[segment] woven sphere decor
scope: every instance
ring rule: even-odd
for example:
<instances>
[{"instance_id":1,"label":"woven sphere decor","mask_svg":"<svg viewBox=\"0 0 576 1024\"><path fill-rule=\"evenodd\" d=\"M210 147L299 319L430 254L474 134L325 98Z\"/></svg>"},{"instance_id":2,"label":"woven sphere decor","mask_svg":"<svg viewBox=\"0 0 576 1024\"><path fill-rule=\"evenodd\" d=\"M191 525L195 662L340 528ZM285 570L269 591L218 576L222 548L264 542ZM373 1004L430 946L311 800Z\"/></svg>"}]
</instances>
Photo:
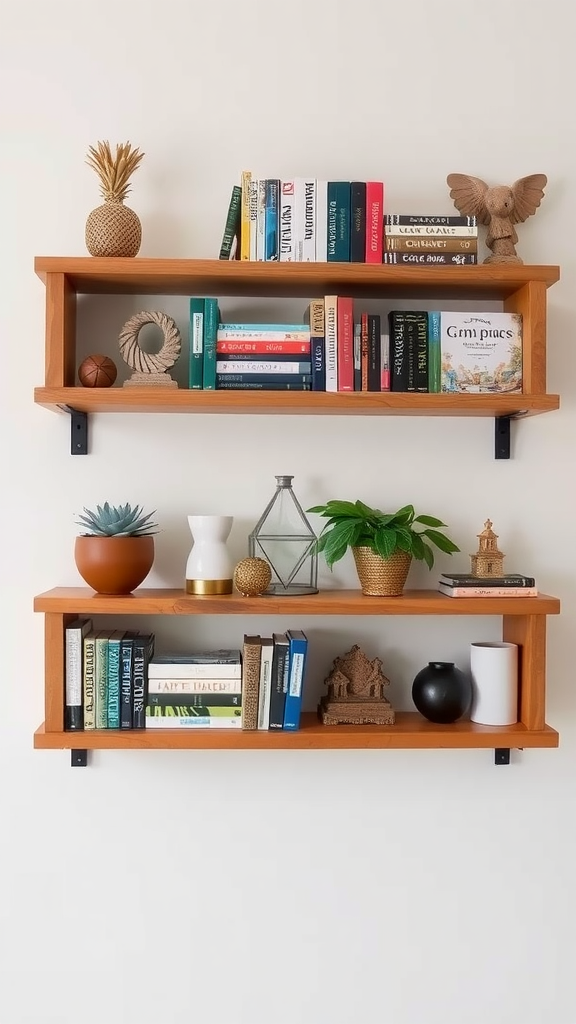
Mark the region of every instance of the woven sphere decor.
<instances>
[{"instance_id":1,"label":"woven sphere decor","mask_svg":"<svg viewBox=\"0 0 576 1024\"><path fill-rule=\"evenodd\" d=\"M352 547L352 549L362 593L368 596L400 596L403 592L411 562L411 555L402 551L397 551L387 559L383 558L367 546Z\"/></svg>"},{"instance_id":2,"label":"woven sphere decor","mask_svg":"<svg viewBox=\"0 0 576 1024\"><path fill-rule=\"evenodd\" d=\"M251 597L263 594L271 582L272 574L270 566L264 559L257 557L247 557L239 562L234 569L233 581L236 588L242 596Z\"/></svg>"},{"instance_id":3,"label":"woven sphere decor","mask_svg":"<svg viewBox=\"0 0 576 1024\"><path fill-rule=\"evenodd\" d=\"M83 360L78 370L78 377L83 387L103 388L112 386L116 380L117 374L117 368L112 359L107 356L99 354L95 354L89 356Z\"/></svg>"},{"instance_id":4,"label":"woven sphere decor","mask_svg":"<svg viewBox=\"0 0 576 1024\"><path fill-rule=\"evenodd\" d=\"M91 211L87 219L85 231L85 242L90 255L97 257L135 257L139 251L141 245L142 233L141 223L136 213L121 202L108 201Z\"/></svg>"}]
</instances>

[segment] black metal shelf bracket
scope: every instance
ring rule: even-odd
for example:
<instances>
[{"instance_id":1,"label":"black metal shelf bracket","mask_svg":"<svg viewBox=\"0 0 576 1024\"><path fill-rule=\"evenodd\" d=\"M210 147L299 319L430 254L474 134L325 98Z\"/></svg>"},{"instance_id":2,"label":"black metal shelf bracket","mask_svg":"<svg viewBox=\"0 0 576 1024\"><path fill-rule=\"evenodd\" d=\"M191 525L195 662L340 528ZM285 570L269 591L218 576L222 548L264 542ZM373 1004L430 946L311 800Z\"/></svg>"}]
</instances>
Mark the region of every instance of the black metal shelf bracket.
<instances>
[{"instance_id":1,"label":"black metal shelf bracket","mask_svg":"<svg viewBox=\"0 0 576 1024\"><path fill-rule=\"evenodd\" d=\"M509 460L511 456L510 454L511 446L511 424L512 416L509 415L505 416L496 416L494 421L495 425L495 460Z\"/></svg>"},{"instance_id":2,"label":"black metal shelf bracket","mask_svg":"<svg viewBox=\"0 0 576 1024\"><path fill-rule=\"evenodd\" d=\"M496 748L494 752L494 761L495 765L510 765L510 755L511 753L510 748Z\"/></svg>"},{"instance_id":3,"label":"black metal shelf bracket","mask_svg":"<svg viewBox=\"0 0 576 1024\"><path fill-rule=\"evenodd\" d=\"M85 749L73 749L71 752L71 767L87 767L88 763L88 751Z\"/></svg>"},{"instance_id":4,"label":"black metal shelf bracket","mask_svg":"<svg viewBox=\"0 0 576 1024\"><path fill-rule=\"evenodd\" d=\"M87 413L76 410L66 405L64 408L70 415L71 433L71 455L88 455L88 417Z\"/></svg>"}]
</instances>

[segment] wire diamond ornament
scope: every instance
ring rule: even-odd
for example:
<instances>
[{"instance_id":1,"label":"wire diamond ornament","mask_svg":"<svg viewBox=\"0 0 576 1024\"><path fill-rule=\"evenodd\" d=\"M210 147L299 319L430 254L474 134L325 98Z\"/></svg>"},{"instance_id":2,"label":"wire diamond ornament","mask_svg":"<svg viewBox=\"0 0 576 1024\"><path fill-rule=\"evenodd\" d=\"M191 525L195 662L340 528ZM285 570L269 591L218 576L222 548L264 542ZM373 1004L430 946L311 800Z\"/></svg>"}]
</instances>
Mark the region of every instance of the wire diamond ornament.
<instances>
[{"instance_id":1,"label":"wire diamond ornament","mask_svg":"<svg viewBox=\"0 0 576 1024\"><path fill-rule=\"evenodd\" d=\"M317 569L316 536L303 511L292 489L293 476L276 476L276 491L249 537L249 552L252 557L263 557L269 564L272 571L272 580L265 594L272 595L318 594L317 581Z\"/></svg>"}]
</instances>

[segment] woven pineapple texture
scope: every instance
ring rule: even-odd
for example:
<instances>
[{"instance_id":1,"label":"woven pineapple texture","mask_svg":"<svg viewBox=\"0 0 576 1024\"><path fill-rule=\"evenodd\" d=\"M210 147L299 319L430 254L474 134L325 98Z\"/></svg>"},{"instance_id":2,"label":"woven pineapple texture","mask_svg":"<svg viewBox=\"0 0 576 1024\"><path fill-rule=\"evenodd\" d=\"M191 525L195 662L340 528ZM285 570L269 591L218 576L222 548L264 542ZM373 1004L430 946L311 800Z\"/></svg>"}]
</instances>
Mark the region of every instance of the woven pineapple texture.
<instances>
[{"instance_id":1,"label":"woven pineapple texture","mask_svg":"<svg viewBox=\"0 0 576 1024\"><path fill-rule=\"evenodd\" d=\"M136 213L123 203L130 189L130 177L138 167L144 155L128 143L116 145L116 151L113 155L109 142L105 141L89 147L86 163L97 173L104 203L91 212L86 222L85 239L87 248L92 256L105 257L135 257L140 249L142 234L141 223Z\"/></svg>"},{"instance_id":2,"label":"woven pineapple texture","mask_svg":"<svg viewBox=\"0 0 576 1024\"><path fill-rule=\"evenodd\" d=\"M402 594L407 577L411 562L411 557L408 553L400 551L395 552L390 558L384 559L367 546L359 546L352 549L363 594L370 596L398 596Z\"/></svg>"}]
</instances>

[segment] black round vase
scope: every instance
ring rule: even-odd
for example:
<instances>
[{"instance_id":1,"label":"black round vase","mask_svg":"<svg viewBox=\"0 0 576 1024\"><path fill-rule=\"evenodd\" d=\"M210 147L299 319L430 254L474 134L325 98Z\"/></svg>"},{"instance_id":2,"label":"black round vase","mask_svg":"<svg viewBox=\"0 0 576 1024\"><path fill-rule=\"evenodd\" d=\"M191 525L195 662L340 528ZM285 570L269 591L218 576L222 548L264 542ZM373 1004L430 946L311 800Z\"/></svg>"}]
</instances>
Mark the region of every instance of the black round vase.
<instances>
[{"instance_id":1,"label":"black round vase","mask_svg":"<svg viewBox=\"0 0 576 1024\"><path fill-rule=\"evenodd\" d=\"M472 693L471 680L451 662L431 662L415 676L412 688L412 697L417 710L429 721L440 724L453 723L467 712L471 703Z\"/></svg>"}]
</instances>

